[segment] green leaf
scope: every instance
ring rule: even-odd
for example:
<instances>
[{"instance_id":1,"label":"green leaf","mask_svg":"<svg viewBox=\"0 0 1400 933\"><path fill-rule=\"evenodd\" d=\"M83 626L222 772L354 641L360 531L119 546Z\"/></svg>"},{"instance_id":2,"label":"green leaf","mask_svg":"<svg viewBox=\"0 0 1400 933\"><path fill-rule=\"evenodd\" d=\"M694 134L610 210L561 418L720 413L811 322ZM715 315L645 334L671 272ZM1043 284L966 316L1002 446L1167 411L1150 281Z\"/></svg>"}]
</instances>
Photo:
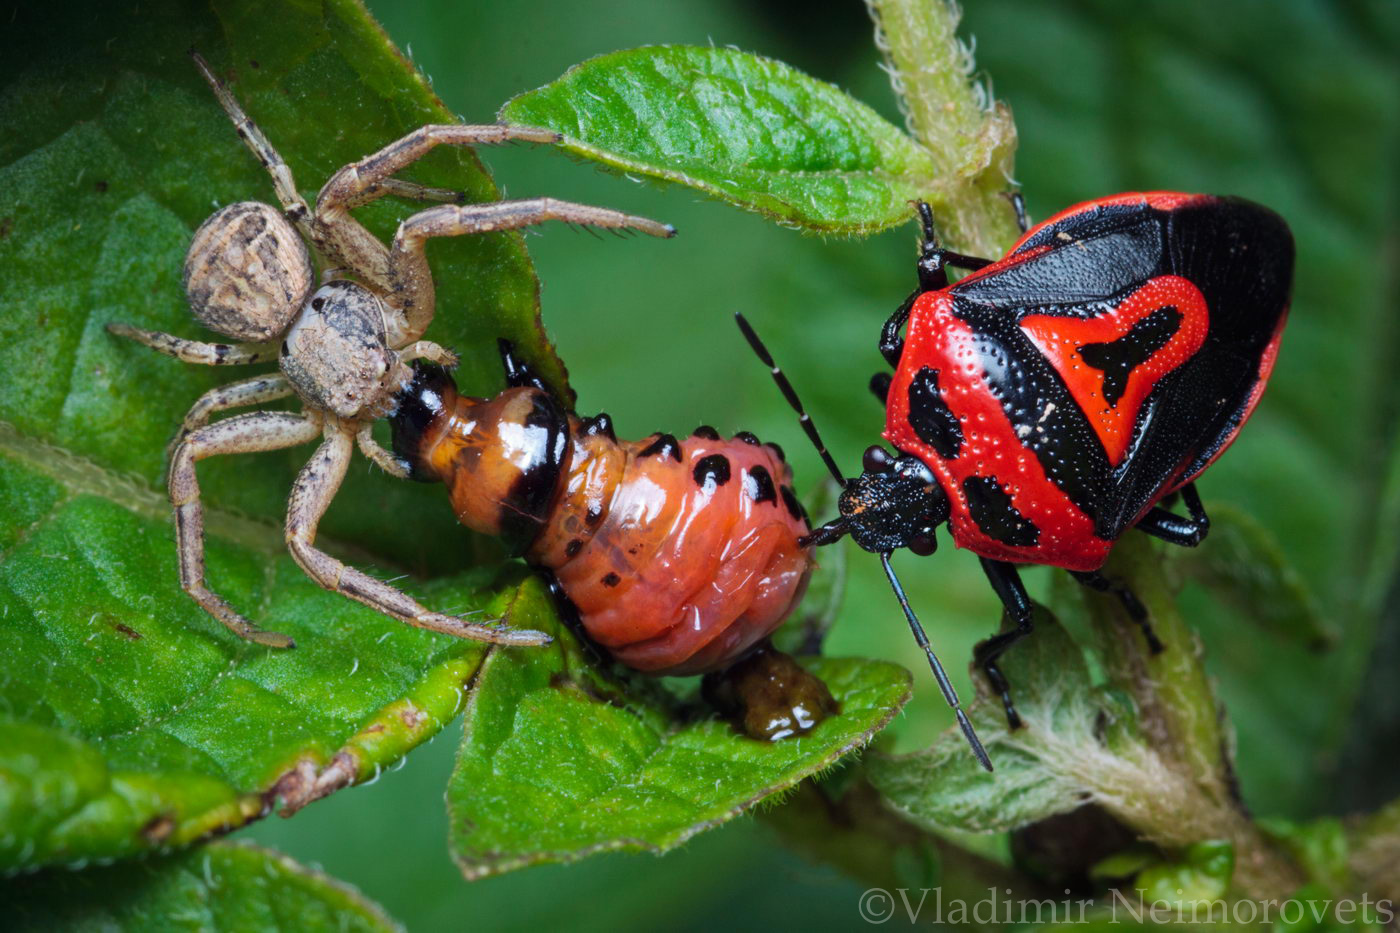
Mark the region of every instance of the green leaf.
<instances>
[{"instance_id":1,"label":"green leaf","mask_svg":"<svg viewBox=\"0 0 1400 933\"><path fill-rule=\"evenodd\" d=\"M1135 880L1135 888L1141 890L1142 899L1149 902L1160 901L1182 906L1189 911L1196 902L1213 902L1225 896L1234 871L1235 857L1233 846L1227 841L1209 840L1194 844L1187 848L1179 861L1150 867L1140 872ZM1199 907L1204 916L1205 903Z\"/></svg>"},{"instance_id":2,"label":"green leaf","mask_svg":"<svg viewBox=\"0 0 1400 933\"><path fill-rule=\"evenodd\" d=\"M272 851L246 845L215 843L180 855L75 872L51 869L29 877L0 882L0 899L6 903L6 927L16 933L58 930L183 930L225 933L273 931L393 931L401 929L378 906L353 888Z\"/></svg>"},{"instance_id":3,"label":"green leaf","mask_svg":"<svg viewBox=\"0 0 1400 933\"><path fill-rule=\"evenodd\" d=\"M935 196L938 183L930 154L861 102L780 62L730 49L657 45L603 55L578 65L550 84L512 99L500 111L502 121L548 127L565 135L564 148L612 168L690 186L734 204L809 231L843 234L867 234L911 219L910 199Z\"/></svg>"},{"instance_id":4,"label":"green leaf","mask_svg":"<svg viewBox=\"0 0 1400 933\"><path fill-rule=\"evenodd\" d=\"M770 743L748 739L706 712L682 718L668 694L638 677L624 683L600 673L563 631L553 647L533 652L492 652L466 705L466 734L448 790L451 844L466 877L476 878L543 862L567 862L598 852L617 849L666 851L702 830L727 821L762 798L787 789L863 745L890 720L910 696L910 675L901 668L884 662L822 658L808 661L808 670L825 681L841 709L807 735ZM513 616L519 624L548 626L547 595L534 580L523 588Z\"/></svg>"},{"instance_id":5,"label":"green leaf","mask_svg":"<svg viewBox=\"0 0 1400 933\"><path fill-rule=\"evenodd\" d=\"M1297 823L1276 818L1260 820L1261 828L1290 851L1310 882L1319 884L1326 890L1334 894L1344 894L1351 879L1350 846L1345 827L1338 818L1323 818L1307 823Z\"/></svg>"},{"instance_id":6,"label":"green leaf","mask_svg":"<svg viewBox=\"0 0 1400 933\"><path fill-rule=\"evenodd\" d=\"M1002 703L982 689L968 712L994 764L993 774L982 770L957 727L944 732L930 748L899 757L874 752L866 764L872 784L900 811L919 823L982 833L1011 830L1078 807L1092 796L1095 780L1118 781L1123 764L1114 752L1137 748L1132 705L1114 692L1093 686L1081 650L1048 612L1037 606L1035 632L1003 657L1002 669L1013 686L1015 703L1025 727L1008 733Z\"/></svg>"},{"instance_id":7,"label":"green leaf","mask_svg":"<svg viewBox=\"0 0 1400 933\"><path fill-rule=\"evenodd\" d=\"M245 148L183 50L200 48L282 152L308 197L336 169L425 122L452 118L354 2L302 5L160 1L136 14L109 4L74 19L58 6L25 9L0 48L0 292L0 822L0 867L9 868L114 857L181 844L258 818L280 798L290 808L349 783L370 779L450 721L485 653L479 645L414 630L314 586L286 555L280 521L289 487L308 450L200 464L200 478L209 512L209 583L263 626L295 635L298 649L275 654L234 637L179 591L164 482L164 451L186 409L202 391L232 378L227 371L187 366L104 332L111 320L207 339L186 310L179 274L191 232L218 204L273 196L267 174ZM537 326L536 283L518 237L492 236L436 244L431 251L443 310L427 335L464 352L463 383L492 391L499 383L493 341L508 335L556 381L563 377ZM322 543L339 557L388 572L460 570L471 558L440 489L421 488L357 466L322 529ZM436 608L501 614L515 582L486 572L406 584ZM497 192L471 152L440 152L410 174L422 181L490 200ZM413 207L387 200L360 213L382 235Z\"/></svg>"},{"instance_id":8,"label":"green leaf","mask_svg":"<svg viewBox=\"0 0 1400 933\"><path fill-rule=\"evenodd\" d=\"M1259 521L1236 507L1211 503L1210 510L1211 528L1208 546L1179 552L1173 564L1185 577L1199 583L1246 620L1269 632L1316 650L1328 649L1338 638L1336 628L1322 616L1306 584L1284 554L1275 538Z\"/></svg>"}]
</instances>

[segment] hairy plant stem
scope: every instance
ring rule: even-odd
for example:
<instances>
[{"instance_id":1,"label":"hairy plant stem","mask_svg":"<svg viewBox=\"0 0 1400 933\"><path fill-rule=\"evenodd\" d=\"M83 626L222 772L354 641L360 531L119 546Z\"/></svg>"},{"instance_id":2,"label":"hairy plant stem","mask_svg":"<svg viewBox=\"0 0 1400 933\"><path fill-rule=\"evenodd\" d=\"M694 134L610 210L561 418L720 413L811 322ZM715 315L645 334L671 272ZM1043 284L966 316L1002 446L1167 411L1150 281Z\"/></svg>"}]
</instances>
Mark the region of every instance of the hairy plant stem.
<instances>
[{"instance_id":1,"label":"hairy plant stem","mask_svg":"<svg viewBox=\"0 0 1400 933\"><path fill-rule=\"evenodd\" d=\"M1305 881L1300 868L1258 829L1241 802L1232 764L1233 736L1205 671L1203 645L1179 612L1156 546L1145 535L1128 534L1115 547L1105 574L1128 584L1148 609L1153 627L1166 649L1152 655L1141 633L1115 597L1084 591L1109 680L1130 690L1138 706L1140 727L1156 755L1180 784L1177 799L1134 799L1115 809L1118 815L1153 842L1171 849L1206 839L1229 839L1236 849L1235 889L1250 897L1286 897Z\"/></svg>"},{"instance_id":2,"label":"hairy plant stem","mask_svg":"<svg viewBox=\"0 0 1400 933\"><path fill-rule=\"evenodd\" d=\"M911 135L929 152L936 168L930 198L943 237L951 248L973 255L999 257L1016 237L1015 214L1004 194L1015 185L1011 176L1017 135L1010 111L1004 104L992 101L986 87L972 79L973 60L970 50L955 35L961 11L948 0L866 0L875 25L875 42L882 53Z\"/></svg>"}]
</instances>

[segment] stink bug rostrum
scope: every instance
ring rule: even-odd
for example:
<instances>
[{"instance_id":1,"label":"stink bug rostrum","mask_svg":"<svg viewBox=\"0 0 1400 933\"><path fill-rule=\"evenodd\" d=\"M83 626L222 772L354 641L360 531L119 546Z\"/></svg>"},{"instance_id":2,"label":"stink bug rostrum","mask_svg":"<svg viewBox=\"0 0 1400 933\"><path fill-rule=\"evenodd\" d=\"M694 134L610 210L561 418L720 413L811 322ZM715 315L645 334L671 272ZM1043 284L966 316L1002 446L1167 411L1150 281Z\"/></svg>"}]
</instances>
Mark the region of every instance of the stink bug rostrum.
<instances>
[{"instance_id":1,"label":"stink bug rostrum","mask_svg":"<svg viewBox=\"0 0 1400 933\"><path fill-rule=\"evenodd\" d=\"M981 762L989 763L888 563L895 548L933 553L936 527L946 523L954 544L974 551L1016 627L979 644L974 657L1003 700L1011 727L1020 723L997 658L1032 629L1031 605L1016 569L1018 562L1059 565L1090 587L1115 594L1141 626L1152 650L1161 651L1145 610L1130 590L1098 573L1118 537L1133 527L1175 544L1194 547L1210 527L1193 481L1228 447L1257 404L1272 368L1289 304L1294 258L1293 238L1282 218L1266 208L1238 198L1157 192L1120 194L1071 207L1026 232L1005 257L995 261L958 255L937 246L929 206L919 204L924 234L918 266L918 286L884 326L878 346L895 373L871 380L888 413L883 436L896 450L867 449L861 475L846 479L823 449L824 460L844 488L837 518L814 530L808 541L824 545L850 534L863 549L877 553L951 706ZM1178 490L1190 517L1175 515L1158 504ZM773 361L743 321L745 334L770 368ZM795 397L776 366L772 373L791 402ZM946 267L970 272L950 286ZM804 413L809 435L821 445Z\"/></svg>"}]
</instances>

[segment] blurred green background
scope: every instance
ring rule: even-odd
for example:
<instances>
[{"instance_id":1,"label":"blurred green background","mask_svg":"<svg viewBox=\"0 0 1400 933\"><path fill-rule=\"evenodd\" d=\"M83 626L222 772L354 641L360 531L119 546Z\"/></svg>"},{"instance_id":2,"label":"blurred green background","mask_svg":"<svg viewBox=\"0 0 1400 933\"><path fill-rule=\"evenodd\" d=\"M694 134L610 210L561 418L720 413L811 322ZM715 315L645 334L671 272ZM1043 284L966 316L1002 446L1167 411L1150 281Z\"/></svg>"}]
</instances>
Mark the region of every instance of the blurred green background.
<instances>
[{"instance_id":1,"label":"blurred green background","mask_svg":"<svg viewBox=\"0 0 1400 933\"><path fill-rule=\"evenodd\" d=\"M1294 226L1300 261L1293 317L1270 390L1248 431L1201 485L1205 499L1240 505L1273 531L1344 639L1325 657L1268 635L1189 587L1183 596L1238 731L1240 774L1246 800L1259 814L1301 817L1372 806L1395 795L1400 726L1394 556L1373 547L1386 515L1378 505L1391 456L1397 407L1396 234L1400 21L1395 3L1210 2L1138 3L1025 1L968 3L962 35L976 39L977 65L1015 114L1021 139L1017 170L1033 219L1102 193L1149 188L1241 194L1277 208ZM484 154L508 196L546 194L631 210L676 224L674 241L596 239L553 225L527 240L543 284L543 313L585 411L608 410L623 437L712 423L724 432L746 429L785 445L807 489L824 475L780 398L733 328L732 311L748 313L800 390L839 461L851 469L882 428L882 412L864 385L881 363L874 344L879 324L913 285L913 227L861 242L807 238L679 189L634 183L542 149L522 148ZM242 832L357 885L411 929L682 928L856 927L858 885L785 852L762 823L743 818L665 857L608 855L575 866L536 869L466 885L448 858L442 794L459 730L454 727L373 786L336 795L287 821L271 819ZM577 61L615 49L655 43L726 44L778 58L843 87L899 122L862 3L608 0L592 3L386 1L369 3L389 34L431 78L438 95L467 122L489 122L506 98L549 81ZM961 676L973 642L994 630L1000 609L971 555L945 550L932 559L896 559L940 654ZM922 665L874 561L853 555L846 609L827 646L828 653L894 658L917 672ZM893 729L897 748L919 748L950 721L931 683L920 681L915 699ZM1044 593L1051 577L1043 569L1026 575L1034 592Z\"/></svg>"}]
</instances>

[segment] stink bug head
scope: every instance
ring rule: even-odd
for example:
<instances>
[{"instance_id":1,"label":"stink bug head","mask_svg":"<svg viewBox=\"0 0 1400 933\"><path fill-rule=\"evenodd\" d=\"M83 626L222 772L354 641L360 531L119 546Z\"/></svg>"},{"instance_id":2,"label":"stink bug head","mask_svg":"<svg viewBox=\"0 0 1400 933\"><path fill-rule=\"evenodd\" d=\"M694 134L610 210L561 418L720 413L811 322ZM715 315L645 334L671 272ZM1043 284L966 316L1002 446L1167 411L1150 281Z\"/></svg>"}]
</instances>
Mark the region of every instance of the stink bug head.
<instances>
[{"instance_id":1,"label":"stink bug head","mask_svg":"<svg viewBox=\"0 0 1400 933\"><path fill-rule=\"evenodd\" d=\"M763 342L741 314L736 314L736 322L757 356L769 368L773 380L799 418L800 423L832 475L843 488L839 503L840 516L798 540L803 547L831 544L850 534L863 549L878 554L884 571L917 644L923 650L936 681L977 760L989 772L993 766L962 705L956 691L931 646L889 561L893 551L903 547L925 556L936 549L935 529L950 518L950 501L927 465L915 456L905 454L895 457L877 445L867 449L863 458L861 475L848 479L844 477L783 371L777 366Z\"/></svg>"},{"instance_id":2,"label":"stink bug head","mask_svg":"<svg viewBox=\"0 0 1400 933\"><path fill-rule=\"evenodd\" d=\"M872 447L866 454L863 473L846 481L838 505L840 517L816 530L812 537L815 543L827 545L848 533L862 549L874 553L888 553L901 548L908 548L922 555L932 554L936 547L935 528L947 521L950 513L948 498L928 467L918 458L906 454L893 459L881 447Z\"/></svg>"}]
</instances>

